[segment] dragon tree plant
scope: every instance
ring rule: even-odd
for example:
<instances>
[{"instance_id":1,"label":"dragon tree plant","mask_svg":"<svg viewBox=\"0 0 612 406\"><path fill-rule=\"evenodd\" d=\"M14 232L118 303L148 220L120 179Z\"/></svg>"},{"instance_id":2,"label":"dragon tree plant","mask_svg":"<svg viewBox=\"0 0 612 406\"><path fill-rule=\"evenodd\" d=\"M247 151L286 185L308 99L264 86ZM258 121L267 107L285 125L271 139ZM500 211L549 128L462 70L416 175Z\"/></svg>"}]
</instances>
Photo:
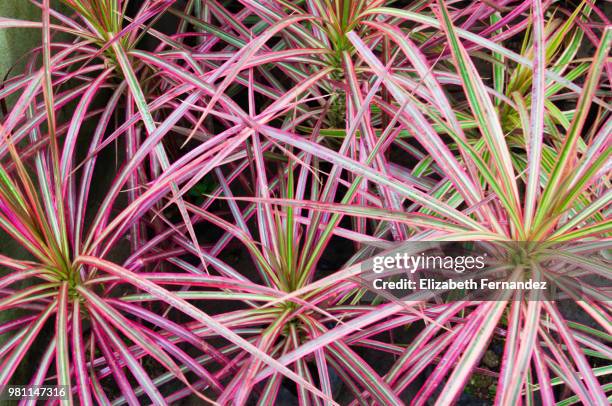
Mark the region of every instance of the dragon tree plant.
<instances>
[{"instance_id":1,"label":"dragon tree plant","mask_svg":"<svg viewBox=\"0 0 612 406\"><path fill-rule=\"evenodd\" d=\"M62 6L30 0L40 11L40 21L0 17L0 29L27 28L40 33L42 43L26 56L24 69L13 69L0 86L0 228L24 251L0 254L0 385L62 385L68 394L52 404L356 404L375 405L468 404L476 399L495 404L609 404L612 330L610 323L610 143L611 29L603 2L577 1L574 7L550 0L452 1L316 0L187 0L64 0ZM520 291L492 300L424 296L417 293L398 298L370 289L361 276L371 271L372 258L405 244L417 255L421 243L449 241L511 245L510 273L516 281L531 277L554 284L564 302Z\"/></svg>"}]
</instances>

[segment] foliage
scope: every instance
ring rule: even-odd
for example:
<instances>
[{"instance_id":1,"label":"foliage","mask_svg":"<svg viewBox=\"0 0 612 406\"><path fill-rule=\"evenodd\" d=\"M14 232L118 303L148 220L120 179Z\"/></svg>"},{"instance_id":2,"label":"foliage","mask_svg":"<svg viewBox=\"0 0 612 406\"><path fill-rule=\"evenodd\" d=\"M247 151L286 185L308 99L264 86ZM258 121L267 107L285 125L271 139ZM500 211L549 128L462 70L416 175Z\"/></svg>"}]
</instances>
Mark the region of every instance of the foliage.
<instances>
[{"instance_id":1,"label":"foliage","mask_svg":"<svg viewBox=\"0 0 612 406\"><path fill-rule=\"evenodd\" d=\"M495 403L608 404L611 349L609 290L584 281L579 299L570 286L562 285L585 317L571 320L556 302L518 295L497 301L369 298L356 277L378 248L406 241L516 241L539 245L580 242L573 251L594 256L583 267L609 281L607 263L595 257L610 238L610 94L612 30L598 3L584 1L573 9L542 0L487 2L398 2L378 0L235 1L65 0L65 9L32 0L41 10L41 21L0 18L1 29L26 28L40 31L43 43L28 58L26 67L1 83L0 228L28 252L28 256L1 255L0 310L12 314L0 327L0 384L66 384L76 404L172 404L190 396L221 404L274 404L294 392L299 404L422 404L434 397L440 405L459 400L473 376L495 377ZM481 359L501 342L501 364L493 368ZM537 278L547 278L534 255L526 258ZM36 369L27 368L32 357L39 357ZM562 263L573 264L573 256L559 256ZM380 361L367 356L374 349Z\"/></svg>"}]
</instances>

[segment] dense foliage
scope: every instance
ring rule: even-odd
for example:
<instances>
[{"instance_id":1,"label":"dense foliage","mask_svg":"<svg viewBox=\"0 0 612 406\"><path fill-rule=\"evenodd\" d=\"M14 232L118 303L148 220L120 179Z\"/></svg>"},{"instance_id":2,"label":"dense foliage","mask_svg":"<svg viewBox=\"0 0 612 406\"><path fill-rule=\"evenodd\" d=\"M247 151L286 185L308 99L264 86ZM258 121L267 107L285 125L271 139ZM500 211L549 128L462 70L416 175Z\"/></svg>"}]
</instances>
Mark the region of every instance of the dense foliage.
<instances>
[{"instance_id":1,"label":"dense foliage","mask_svg":"<svg viewBox=\"0 0 612 406\"><path fill-rule=\"evenodd\" d=\"M498 404L608 404L612 386L609 264L597 254L610 249L610 102L612 29L600 2L517 1L253 0L64 0L62 6L31 0L41 11L40 21L0 18L0 29L30 28L41 33L41 45L28 55L24 69L12 71L0 86L0 227L22 250L6 250L0 257L0 384L68 385L73 404L177 404L186 400L224 404L424 404L433 399L440 405L477 398ZM394 243L453 240L576 244L556 260L579 269L558 285L573 299L570 307L536 297L514 296L495 301L373 298L356 277L377 249L389 249ZM535 278L550 279L533 255L516 264L516 279L529 267ZM604 285L582 280L579 297L571 284L585 272L595 274Z\"/></svg>"}]
</instances>

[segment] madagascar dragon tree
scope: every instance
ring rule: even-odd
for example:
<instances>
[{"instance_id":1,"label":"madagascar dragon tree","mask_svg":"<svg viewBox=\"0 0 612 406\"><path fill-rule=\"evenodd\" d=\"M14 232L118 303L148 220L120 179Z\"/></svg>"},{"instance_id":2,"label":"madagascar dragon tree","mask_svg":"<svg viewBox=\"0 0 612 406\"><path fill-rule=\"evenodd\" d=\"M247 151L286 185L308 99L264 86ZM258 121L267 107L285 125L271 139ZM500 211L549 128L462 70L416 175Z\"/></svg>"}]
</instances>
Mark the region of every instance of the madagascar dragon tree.
<instances>
[{"instance_id":1,"label":"madagascar dragon tree","mask_svg":"<svg viewBox=\"0 0 612 406\"><path fill-rule=\"evenodd\" d=\"M0 29L27 28L40 34L41 42L0 83L0 227L12 245L0 255L0 385L62 385L67 394L51 404L250 404L351 405L454 404L609 404L612 330L610 320L610 208L612 31L603 2L534 0L468 1L295 0L62 0L28 0L41 12L39 21L0 17ZM557 285L567 304L528 292L488 300L410 295L398 298L371 290L362 280L374 256L403 244L455 241L528 247L510 267L513 278L531 277Z\"/></svg>"}]
</instances>

